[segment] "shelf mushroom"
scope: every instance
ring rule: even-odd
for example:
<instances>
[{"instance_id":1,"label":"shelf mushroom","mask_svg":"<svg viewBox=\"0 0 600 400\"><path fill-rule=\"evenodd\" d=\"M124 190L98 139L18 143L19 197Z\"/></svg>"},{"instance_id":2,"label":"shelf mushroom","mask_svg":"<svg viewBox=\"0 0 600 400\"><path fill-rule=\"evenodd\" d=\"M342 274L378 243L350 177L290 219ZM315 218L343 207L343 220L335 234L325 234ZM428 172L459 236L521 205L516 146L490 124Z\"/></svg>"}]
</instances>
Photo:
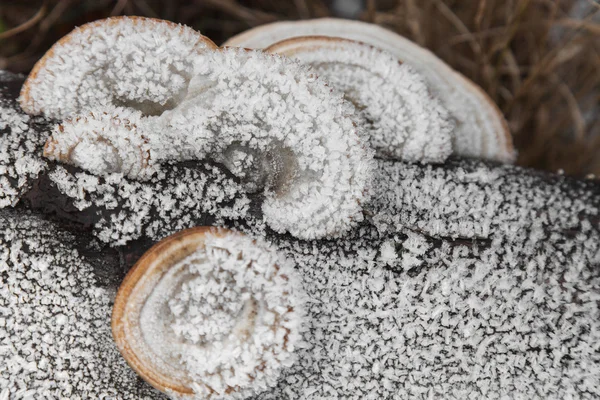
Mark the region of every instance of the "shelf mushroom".
<instances>
[{"instance_id":1,"label":"shelf mushroom","mask_svg":"<svg viewBox=\"0 0 600 400\"><path fill-rule=\"evenodd\" d=\"M311 36L287 39L268 47L265 51L284 55L298 60L313 67L318 76L326 80L335 88L343 92L346 98L356 106L366 131L367 138L379 157L392 158L408 161L433 162L442 162L452 153L451 136L452 125L448 120L448 113L430 93L421 75L414 72L412 68L400 62L391 54L366 44L352 40L322 36Z\"/></svg>"},{"instance_id":2,"label":"shelf mushroom","mask_svg":"<svg viewBox=\"0 0 600 400\"><path fill-rule=\"evenodd\" d=\"M202 227L182 231L158 243L145 254L130 271L120 286L113 310L112 328L117 347L134 370L154 387L178 399L236 399L249 397L275 385L282 368L290 366L294 361L294 347L299 339L302 315L301 288L292 265L264 243L224 229Z\"/></svg>"},{"instance_id":3,"label":"shelf mushroom","mask_svg":"<svg viewBox=\"0 0 600 400\"><path fill-rule=\"evenodd\" d=\"M132 178L148 179L157 170L151 163L151 148L143 132L143 118L140 111L118 107L107 106L101 111L89 111L83 114L74 116L55 126L52 134L45 143L43 155L47 158L80 167L98 175L104 175L114 173L122 173Z\"/></svg>"},{"instance_id":4,"label":"shelf mushroom","mask_svg":"<svg viewBox=\"0 0 600 400\"><path fill-rule=\"evenodd\" d=\"M427 84L433 93L449 111L456 125L453 134L453 145L454 153L461 156L486 159L507 163L513 163L516 155L506 121L497 107L481 88L459 73L454 70L428 50L417 45L404 37L373 24L356 21L328 18L290 22L278 22L256 27L231 38L223 45L250 48L266 48L280 41L294 37L315 35L344 38L364 42L386 51L412 67L425 78Z\"/></svg>"},{"instance_id":5,"label":"shelf mushroom","mask_svg":"<svg viewBox=\"0 0 600 400\"><path fill-rule=\"evenodd\" d=\"M21 91L20 104L27 113L61 119L94 107L110 105L135 108L147 115L155 115L175 106L187 93L187 84L193 73L195 58L191 55L217 47L214 43L193 29L167 21L140 17L113 17L89 23L79 27L56 43L33 68Z\"/></svg>"}]
</instances>

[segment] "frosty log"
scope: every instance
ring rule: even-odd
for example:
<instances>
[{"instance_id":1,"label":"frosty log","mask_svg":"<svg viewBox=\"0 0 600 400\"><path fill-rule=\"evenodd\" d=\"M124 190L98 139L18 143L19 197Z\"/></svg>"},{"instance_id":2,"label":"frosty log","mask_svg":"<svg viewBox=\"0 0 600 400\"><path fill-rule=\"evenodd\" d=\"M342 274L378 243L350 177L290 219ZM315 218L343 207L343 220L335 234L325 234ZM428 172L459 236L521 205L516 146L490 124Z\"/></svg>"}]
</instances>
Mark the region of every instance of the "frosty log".
<instances>
[{"instance_id":1,"label":"frosty log","mask_svg":"<svg viewBox=\"0 0 600 400\"><path fill-rule=\"evenodd\" d=\"M277 386L262 393L258 399L297 398L315 393L328 398L425 398L429 397L464 398L474 397L591 398L600 396L600 266L599 185L593 181L582 181L531 170L473 160L451 160L436 166L376 160L370 201L363 205L365 220L341 239L304 241L275 233L264 224L260 209L261 195L247 193L242 183L221 165L199 162L166 165L162 174L148 182L98 177L79 169L45 161L40 155L39 140L27 145L23 141L49 134L43 121L5 122L0 138L2 182L15 190L15 198L26 192L14 215L28 207L70 230L76 226L97 238L103 245L120 247L137 239L152 242L181 229L196 225L217 224L268 239L295 264L309 298L302 345L297 350L297 363L283 371ZM22 239L16 228L19 218L12 216L2 228L4 255L17 251L11 245ZM39 165L34 172L10 169L17 148ZM3 83L3 116L12 103L13 115L23 115L13 107L19 85ZM100 392L109 383L72 375ZM120 395L134 397L140 389L122 382ZM99 366L115 376L126 366L116 363ZM7 273L18 267L14 258L0 258ZM104 250L81 255L84 263L97 258ZM18 355L10 350L6 359L13 363ZM61 380L50 372L46 382ZM15 313L24 305L11 303Z\"/></svg>"}]
</instances>

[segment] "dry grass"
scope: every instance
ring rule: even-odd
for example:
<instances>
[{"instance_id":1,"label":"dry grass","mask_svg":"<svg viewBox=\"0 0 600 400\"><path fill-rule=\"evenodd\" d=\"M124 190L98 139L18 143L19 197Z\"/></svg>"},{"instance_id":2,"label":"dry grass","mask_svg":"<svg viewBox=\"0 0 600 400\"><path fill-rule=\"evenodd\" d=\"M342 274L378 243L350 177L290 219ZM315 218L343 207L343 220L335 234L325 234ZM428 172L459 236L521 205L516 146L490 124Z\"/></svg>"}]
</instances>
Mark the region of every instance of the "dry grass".
<instances>
[{"instance_id":1,"label":"dry grass","mask_svg":"<svg viewBox=\"0 0 600 400\"><path fill-rule=\"evenodd\" d=\"M497 103L506 116L520 154L519 164L552 170L562 169L569 174L582 175L593 173L600 175L600 3L594 0L364 0L364 9L358 18L385 26L430 49L455 68L482 86ZM184 1L132 0L50 0L46 1L2 0L0 7L0 68L27 72L52 43L76 26L89 21L111 15L142 15L167 19L186 24L200 30L218 43L247 28L277 20L311 18L335 15L331 5L334 0L206 0Z\"/></svg>"}]
</instances>

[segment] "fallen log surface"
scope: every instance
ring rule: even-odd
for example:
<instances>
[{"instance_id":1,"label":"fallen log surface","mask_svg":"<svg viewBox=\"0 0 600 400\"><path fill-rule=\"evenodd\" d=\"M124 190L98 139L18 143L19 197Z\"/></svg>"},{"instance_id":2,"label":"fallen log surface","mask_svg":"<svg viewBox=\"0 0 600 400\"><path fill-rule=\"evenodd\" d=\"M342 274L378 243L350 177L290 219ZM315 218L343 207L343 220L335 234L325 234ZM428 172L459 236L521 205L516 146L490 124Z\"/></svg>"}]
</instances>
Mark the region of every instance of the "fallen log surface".
<instances>
[{"instance_id":1,"label":"fallen log surface","mask_svg":"<svg viewBox=\"0 0 600 400\"><path fill-rule=\"evenodd\" d=\"M284 372L277 386L256 397L262 399L301 398L504 398L598 398L600 392L600 184L593 180L580 180L553 174L478 160L454 159L438 166L377 160L370 201L364 205L365 221L341 239L303 241L271 231L263 222L260 211L261 194L246 194L241 183L221 165L197 161L166 166L163 174L148 182L96 177L79 169L43 160L40 150L53 122L40 117L25 118L15 104L22 78L4 73L0 77L2 116L12 115L0 122L0 180L6 202L0 213L0 323L0 376L0 396L28 393L72 397L164 398L135 376L120 357L110 338L110 312L115 291L125 272L152 243L178 230L197 225L221 225L268 239L295 263L308 297L302 347L297 350L299 360ZM16 150L28 159L31 168L12 168L16 162ZM56 330L56 323L69 329Z\"/></svg>"}]
</instances>

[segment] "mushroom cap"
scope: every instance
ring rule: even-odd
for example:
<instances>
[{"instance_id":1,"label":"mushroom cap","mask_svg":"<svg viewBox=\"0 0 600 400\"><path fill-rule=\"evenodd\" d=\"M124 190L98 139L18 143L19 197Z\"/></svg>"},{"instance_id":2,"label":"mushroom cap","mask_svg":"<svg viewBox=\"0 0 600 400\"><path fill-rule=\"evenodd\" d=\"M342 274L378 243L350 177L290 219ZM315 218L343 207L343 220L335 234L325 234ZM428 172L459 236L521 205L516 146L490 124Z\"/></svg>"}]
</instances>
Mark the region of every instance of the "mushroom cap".
<instances>
[{"instance_id":1,"label":"mushroom cap","mask_svg":"<svg viewBox=\"0 0 600 400\"><path fill-rule=\"evenodd\" d=\"M328 81L332 87L343 92L346 99L352 102L360 112L361 120L366 132L367 138L379 157L401 159L407 161L442 162L452 153L451 136L452 125L449 121L447 111L430 93L422 77L391 54L372 46L353 40L323 36L307 36L287 39L270 46L265 51L280 54L297 59L301 62L312 66L319 77Z\"/></svg>"},{"instance_id":2,"label":"mushroom cap","mask_svg":"<svg viewBox=\"0 0 600 400\"><path fill-rule=\"evenodd\" d=\"M299 338L302 308L300 290L292 265L264 243L225 229L199 227L182 231L163 240L146 252L129 272L120 287L114 305L112 319L113 336L118 348L131 367L145 380L159 390L176 398L242 398L259 392L275 384L282 368L289 366L294 360L294 347Z\"/></svg>"},{"instance_id":3,"label":"mushroom cap","mask_svg":"<svg viewBox=\"0 0 600 400\"><path fill-rule=\"evenodd\" d=\"M77 112L99 105L126 106L136 108L147 114L159 114L165 109L174 107L185 95L188 81L193 74L193 54L203 50L217 48L214 43L193 29L167 21L149 18L121 16L95 21L78 27L60 40L37 62L22 88L19 101L23 109L30 114L44 114L50 117L63 119Z\"/></svg>"},{"instance_id":4,"label":"mushroom cap","mask_svg":"<svg viewBox=\"0 0 600 400\"><path fill-rule=\"evenodd\" d=\"M368 183L371 175L373 155L355 125L353 107L307 67L285 57L258 51L229 48L200 54L197 72L190 84L187 97L178 107L160 116L157 131L163 133L156 138L163 141L161 159L176 160L211 158L226 165L235 175L266 194L262 209L265 220L272 229L281 233L286 231L299 238L306 239L340 236L362 220L362 204L366 199Z\"/></svg>"},{"instance_id":5,"label":"mushroom cap","mask_svg":"<svg viewBox=\"0 0 600 400\"><path fill-rule=\"evenodd\" d=\"M357 21L329 18L291 22L277 22L253 28L229 39L224 45L251 48L265 48L279 41L300 36L314 35L338 37L361 41L387 51L412 67L423 76L432 92L449 111L456 123L453 140L454 153L462 156L479 158L511 163L515 162L516 156L508 126L502 114L496 105L480 87L453 69L428 50L397 34L376 25Z\"/></svg>"}]
</instances>

